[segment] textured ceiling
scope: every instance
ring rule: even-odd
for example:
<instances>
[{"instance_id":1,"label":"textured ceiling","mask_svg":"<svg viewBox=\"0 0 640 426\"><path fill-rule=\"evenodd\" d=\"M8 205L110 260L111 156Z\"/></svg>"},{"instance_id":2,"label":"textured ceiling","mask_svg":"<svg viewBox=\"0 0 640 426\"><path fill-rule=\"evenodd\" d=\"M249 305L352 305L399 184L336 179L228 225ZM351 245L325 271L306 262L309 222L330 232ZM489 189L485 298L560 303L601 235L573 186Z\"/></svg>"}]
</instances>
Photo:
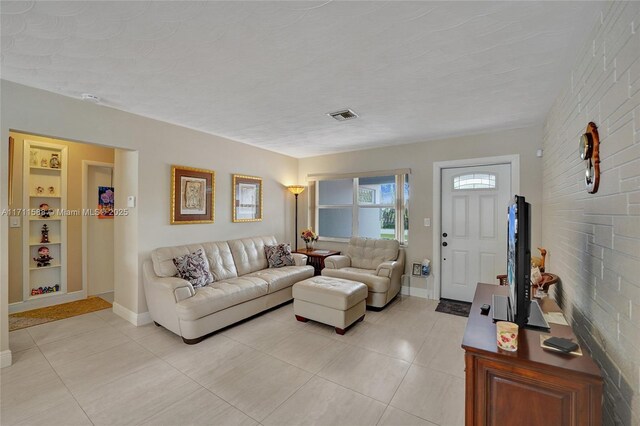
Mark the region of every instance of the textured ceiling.
<instances>
[{"instance_id":1,"label":"textured ceiling","mask_svg":"<svg viewBox=\"0 0 640 426\"><path fill-rule=\"evenodd\" d=\"M105 105L214 134L297 157L405 143L540 123L569 73L576 51L584 42L604 5L592 2L108 2L17 2L1 1L1 72L4 79L74 97L86 92L99 96ZM338 123L325 113L349 107L361 116L357 119Z\"/></svg>"}]
</instances>

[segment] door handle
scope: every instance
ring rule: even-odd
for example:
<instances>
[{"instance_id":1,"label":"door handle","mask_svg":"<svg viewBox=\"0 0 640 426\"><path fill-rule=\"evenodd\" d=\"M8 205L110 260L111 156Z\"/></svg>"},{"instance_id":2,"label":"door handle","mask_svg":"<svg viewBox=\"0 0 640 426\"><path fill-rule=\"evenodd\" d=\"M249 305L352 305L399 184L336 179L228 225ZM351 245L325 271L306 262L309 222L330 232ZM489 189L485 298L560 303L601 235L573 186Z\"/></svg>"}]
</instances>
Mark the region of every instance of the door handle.
<instances>
[{"instance_id":1,"label":"door handle","mask_svg":"<svg viewBox=\"0 0 640 426\"><path fill-rule=\"evenodd\" d=\"M442 245L444 247L445 247L449 244L447 242L443 242Z\"/></svg>"},{"instance_id":2,"label":"door handle","mask_svg":"<svg viewBox=\"0 0 640 426\"><path fill-rule=\"evenodd\" d=\"M441 235L446 238L448 235L446 232Z\"/></svg>"}]
</instances>

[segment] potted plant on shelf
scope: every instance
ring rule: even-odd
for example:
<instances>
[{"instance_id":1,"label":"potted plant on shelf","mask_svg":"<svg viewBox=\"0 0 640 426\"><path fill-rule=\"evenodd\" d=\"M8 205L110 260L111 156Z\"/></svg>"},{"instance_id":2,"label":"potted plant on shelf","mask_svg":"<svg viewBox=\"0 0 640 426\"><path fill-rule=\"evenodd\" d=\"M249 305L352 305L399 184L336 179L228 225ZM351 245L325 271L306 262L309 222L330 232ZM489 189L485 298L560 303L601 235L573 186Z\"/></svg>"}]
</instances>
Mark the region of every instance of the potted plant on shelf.
<instances>
[{"instance_id":1,"label":"potted plant on shelf","mask_svg":"<svg viewBox=\"0 0 640 426\"><path fill-rule=\"evenodd\" d=\"M315 241L319 240L318 239L318 234L314 232L311 228L310 228L303 230L301 233L301 237L305 243L306 249L309 250L313 250Z\"/></svg>"}]
</instances>

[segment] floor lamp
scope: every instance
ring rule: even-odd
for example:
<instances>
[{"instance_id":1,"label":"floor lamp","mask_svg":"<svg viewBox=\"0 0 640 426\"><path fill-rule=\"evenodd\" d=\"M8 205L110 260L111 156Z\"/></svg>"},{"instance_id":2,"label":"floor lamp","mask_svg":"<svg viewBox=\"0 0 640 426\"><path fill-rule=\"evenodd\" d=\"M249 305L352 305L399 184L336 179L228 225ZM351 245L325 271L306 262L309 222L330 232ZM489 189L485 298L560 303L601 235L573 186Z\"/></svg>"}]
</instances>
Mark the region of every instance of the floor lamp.
<instances>
[{"instance_id":1,"label":"floor lamp","mask_svg":"<svg viewBox=\"0 0 640 426\"><path fill-rule=\"evenodd\" d=\"M295 231L294 235L295 243L295 251L299 250L298 249L298 232L297 228L298 216L298 196L304 191L305 187L301 185L291 185L286 188L295 195Z\"/></svg>"}]
</instances>

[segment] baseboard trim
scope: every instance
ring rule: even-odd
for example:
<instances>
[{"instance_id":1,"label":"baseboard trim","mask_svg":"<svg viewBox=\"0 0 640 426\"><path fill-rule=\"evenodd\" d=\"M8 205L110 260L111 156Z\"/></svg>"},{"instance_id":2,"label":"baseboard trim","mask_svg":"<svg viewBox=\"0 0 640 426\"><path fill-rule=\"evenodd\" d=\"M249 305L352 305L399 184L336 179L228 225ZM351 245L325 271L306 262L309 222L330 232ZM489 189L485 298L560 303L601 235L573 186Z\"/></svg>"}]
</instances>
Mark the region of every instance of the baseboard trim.
<instances>
[{"instance_id":1,"label":"baseboard trim","mask_svg":"<svg viewBox=\"0 0 640 426\"><path fill-rule=\"evenodd\" d=\"M85 299L87 294L83 290L62 294L46 295L39 298L27 299L29 300L9 304L9 313L11 314L60 304Z\"/></svg>"},{"instance_id":2,"label":"baseboard trim","mask_svg":"<svg viewBox=\"0 0 640 426\"><path fill-rule=\"evenodd\" d=\"M138 314L124 307L116 302L113 302L113 310L114 314L118 315L132 324L136 326L140 326L148 324L152 322L152 320L149 312L146 312Z\"/></svg>"},{"instance_id":3,"label":"baseboard trim","mask_svg":"<svg viewBox=\"0 0 640 426\"><path fill-rule=\"evenodd\" d=\"M11 366L12 362L12 354L11 350L7 350L0 352L0 368L3 368Z\"/></svg>"},{"instance_id":4,"label":"baseboard trim","mask_svg":"<svg viewBox=\"0 0 640 426\"><path fill-rule=\"evenodd\" d=\"M428 289L411 287L407 286L402 286L401 289L401 294L405 295L409 295L413 297L418 297L427 299L431 299L429 290Z\"/></svg>"}]
</instances>

